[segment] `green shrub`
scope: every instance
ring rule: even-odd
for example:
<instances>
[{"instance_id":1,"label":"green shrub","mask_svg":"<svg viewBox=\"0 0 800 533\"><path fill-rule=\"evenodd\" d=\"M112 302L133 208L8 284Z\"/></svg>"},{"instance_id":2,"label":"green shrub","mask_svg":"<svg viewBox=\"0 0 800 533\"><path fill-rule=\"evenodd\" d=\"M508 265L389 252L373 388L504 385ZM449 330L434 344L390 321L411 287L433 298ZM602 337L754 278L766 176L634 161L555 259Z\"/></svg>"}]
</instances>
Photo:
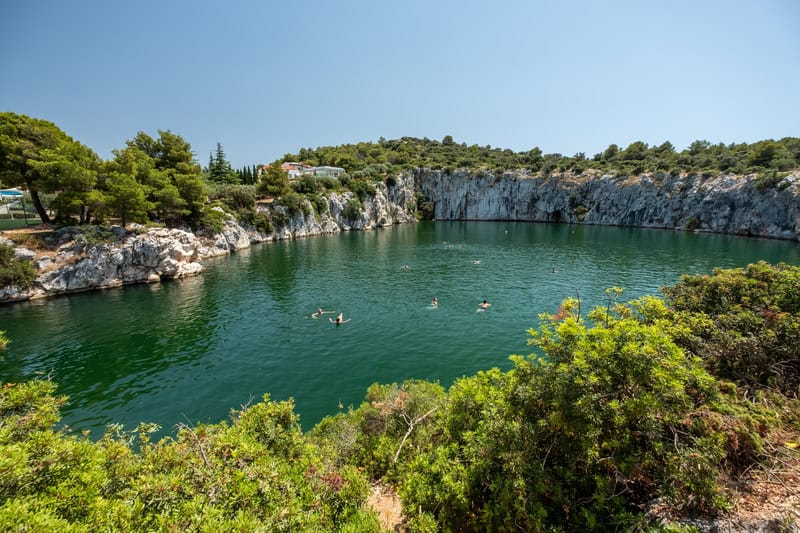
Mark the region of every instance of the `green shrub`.
<instances>
[{"instance_id":1,"label":"green shrub","mask_svg":"<svg viewBox=\"0 0 800 533\"><path fill-rule=\"evenodd\" d=\"M761 457L760 432L773 420L758 408L721 392L714 378L705 371L700 360L685 352L673 339L673 321L655 316L670 314L657 298L600 308L589 313L595 325L588 328L577 315L575 300L566 300L558 316L543 316L541 328L530 332L543 355L514 356L514 370L505 373L496 369L457 381L449 391L441 441L413 459L400 486L405 506L432 514L444 530L549 530L602 530L633 525L643 505L659 496L681 508L708 513L728 506L718 481L722 468L745 468Z\"/></svg>"},{"instance_id":2,"label":"green shrub","mask_svg":"<svg viewBox=\"0 0 800 533\"><path fill-rule=\"evenodd\" d=\"M232 210L236 211L253 207L256 200L255 185L228 184L210 184L209 199L212 201L217 200L221 201Z\"/></svg>"},{"instance_id":3,"label":"green shrub","mask_svg":"<svg viewBox=\"0 0 800 533\"><path fill-rule=\"evenodd\" d=\"M351 179L347 185L347 186L358 198L362 203L368 197L372 197L377 193L375 185L364 179Z\"/></svg>"},{"instance_id":4,"label":"green shrub","mask_svg":"<svg viewBox=\"0 0 800 533\"><path fill-rule=\"evenodd\" d=\"M317 182L323 185L324 189L329 190L337 190L341 188L342 183L336 178L325 176L316 178L319 181Z\"/></svg>"},{"instance_id":5,"label":"green shrub","mask_svg":"<svg viewBox=\"0 0 800 533\"><path fill-rule=\"evenodd\" d=\"M678 338L685 348L703 359L708 369L716 376L750 386L772 386L788 393L796 390L800 383L800 267L781 264L772 266L760 261L743 269L715 269L712 276L683 276L678 284L663 289L668 303L680 313L675 319L687 328L688 333Z\"/></svg>"},{"instance_id":6,"label":"green shrub","mask_svg":"<svg viewBox=\"0 0 800 533\"><path fill-rule=\"evenodd\" d=\"M302 175L293 181L291 184L292 189L299 194L314 194L322 191L325 187L323 183L317 178L311 175Z\"/></svg>"},{"instance_id":7,"label":"green shrub","mask_svg":"<svg viewBox=\"0 0 800 533\"><path fill-rule=\"evenodd\" d=\"M375 514L363 507L369 488L366 478L353 466L332 467L323 462L318 449L308 443L301 432L291 402L272 402L267 395L262 402L234 414L232 422L194 427L180 425L176 436L152 443L147 436L154 426L145 423L131 433L112 425L103 438L95 443L82 436L72 436L52 429L59 419L58 409L65 399L53 397L54 385L45 381L3 385L0 393L0 529L12 531L23 527L43 530L70 531L203 530L211 528L223 531L380 531Z\"/></svg>"},{"instance_id":8,"label":"green shrub","mask_svg":"<svg viewBox=\"0 0 800 533\"><path fill-rule=\"evenodd\" d=\"M311 209L303 196L293 191L291 191L284 194L279 200L280 204L286 207L290 216L293 216L300 213L307 217L311 215Z\"/></svg>"},{"instance_id":9,"label":"green shrub","mask_svg":"<svg viewBox=\"0 0 800 533\"><path fill-rule=\"evenodd\" d=\"M318 194L314 194L307 197L311 204L317 214L321 216L329 211L329 205L328 200L325 196Z\"/></svg>"},{"instance_id":10,"label":"green shrub","mask_svg":"<svg viewBox=\"0 0 800 533\"><path fill-rule=\"evenodd\" d=\"M37 271L31 262L27 260L23 260L15 257L14 247L10 245L0 244L0 287L8 286L12 286L25 289L30 286L37 277Z\"/></svg>"},{"instance_id":11,"label":"green shrub","mask_svg":"<svg viewBox=\"0 0 800 533\"><path fill-rule=\"evenodd\" d=\"M754 182L754 186L756 190L762 191L767 189L774 188L783 180L783 176L774 169L760 173Z\"/></svg>"},{"instance_id":12,"label":"green shrub","mask_svg":"<svg viewBox=\"0 0 800 533\"><path fill-rule=\"evenodd\" d=\"M356 197L348 199L342 211L342 216L344 220L353 221L360 219L363 214L363 205L360 200Z\"/></svg>"},{"instance_id":13,"label":"green shrub","mask_svg":"<svg viewBox=\"0 0 800 533\"><path fill-rule=\"evenodd\" d=\"M694 215L688 219L685 225L685 230L690 231L695 231L701 228L702 222L699 216Z\"/></svg>"},{"instance_id":14,"label":"green shrub","mask_svg":"<svg viewBox=\"0 0 800 533\"><path fill-rule=\"evenodd\" d=\"M212 206L205 206L202 211L196 225L197 229L215 234L223 232L224 227L224 221L227 215L224 211L212 208Z\"/></svg>"},{"instance_id":15,"label":"green shrub","mask_svg":"<svg viewBox=\"0 0 800 533\"><path fill-rule=\"evenodd\" d=\"M113 232L110 227L106 226L92 225L82 227L82 233L77 237L91 246L102 246L113 242L117 240L116 236Z\"/></svg>"},{"instance_id":16,"label":"green shrub","mask_svg":"<svg viewBox=\"0 0 800 533\"><path fill-rule=\"evenodd\" d=\"M573 209L573 214L577 217L579 221L583 221L586 215L589 213L590 209L582 204L577 204Z\"/></svg>"},{"instance_id":17,"label":"green shrub","mask_svg":"<svg viewBox=\"0 0 800 533\"><path fill-rule=\"evenodd\" d=\"M421 190L416 192L416 206L417 218L420 220L434 220L435 216L434 205Z\"/></svg>"},{"instance_id":18,"label":"green shrub","mask_svg":"<svg viewBox=\"0 0 800 533\"><path fill-rule=\"evenodd\" d=\"M270 217L266 212L258 212L252 208L248 209L240 209L237 213L237 219L243 223L250 226L263 233L267 234L272 233L273 229Z\"/></svg>"}]
</instances>

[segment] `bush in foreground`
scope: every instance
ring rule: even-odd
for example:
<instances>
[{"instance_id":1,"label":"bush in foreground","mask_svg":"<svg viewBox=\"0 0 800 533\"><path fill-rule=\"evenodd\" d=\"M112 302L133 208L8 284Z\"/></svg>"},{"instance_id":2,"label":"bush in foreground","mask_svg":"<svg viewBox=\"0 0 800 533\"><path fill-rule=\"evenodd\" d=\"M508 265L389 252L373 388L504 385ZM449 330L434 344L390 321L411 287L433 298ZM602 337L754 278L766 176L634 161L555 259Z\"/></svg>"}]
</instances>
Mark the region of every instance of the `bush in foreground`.
<instances>
[{"instance_id":1,"label":"bush in foreground","mask_svg":"<svg viewBox=\"0 0 800 533\"><path fill-rule=\"evenodd\" d=\"M0 393L0 530L22 525L46 530L91 529L132 530L169 529L379 531L374 513L363 508L369 478L394 485L402 497L410 527L417 531L560 531L647 528L645 512L655 502L676 515L713 515L729 508L731 481L760 465L769 465L777 436L796 447L799 413L792 373L754 375L760 364L744 357L785 357L774 337L792 340L799 311L796 267L757 264L745 270L717 271L711 277L688 277L666 291L667 301L652 297L615 305L613 288L608 304L582 317L578 301L568 298L556 315L540 315L541 325L529 331L536 353L513 357L513 370L494 369L458 380L447 392L439 384L413 380L400 384L371 386L362 406L323 420L310 434L301 434L291 402L264 401L234 414L231 423L178 428L176 436L152 444L145 424L129 434L113 426L99 442L53 430L61 401L48 381L4 385ZM746 351L734 341L744 338L758 350ZM788 443L782 453L794 453Z\"/></svg>"},{"instance_id":2,"label":"bush in foreground","mask_svg":"<svg viewBox=\"0 0 800 533\"><path fill-rule=\"evenodd\" d=\"M664 324L647 324L633 314L634 307L617 308L627 316L605 317L606 309L594 311L592 317L601 321L590 328L574 313L562 319L544 316L542 328L530 331L543 356L514 357L515 369L505 373L497 369L460 380L450 389L441 442L416 458L400 488L406 505L432 514L446 528L465 531L522 529L534 531L551 529L592 530L633 526L649 501L662 497L683 511L711 514L728 506L719 479L731 465L753 462L761 455L761 429L771 420L769 412L740 402L705 371L698 357L689 356L672 340Z\"/></svg>"},{"instance_id":3,"label":"bush in foreground","mask_svg":"<svg viewBox=\"0 0 800 533\"><path fill-rule=\"evenodd\" d=\"M22 524L33 530L188 530L253 531L379 531L377 518L362 507L368 488L365 477L353 466L334 468L322 461L318 450L307 442L301 432L291 402L272 402L266 395L263 402L234 414L233 422L192 428L181 425L175 437L151 443L147 434L155 428L144 423L131 434L112 426L99 442L53 430L63 398L53 396L55 385L45 380L23 384L5 384L0 392L0 517L0 530L13 530Z\"/></svg>"}]
</instances>

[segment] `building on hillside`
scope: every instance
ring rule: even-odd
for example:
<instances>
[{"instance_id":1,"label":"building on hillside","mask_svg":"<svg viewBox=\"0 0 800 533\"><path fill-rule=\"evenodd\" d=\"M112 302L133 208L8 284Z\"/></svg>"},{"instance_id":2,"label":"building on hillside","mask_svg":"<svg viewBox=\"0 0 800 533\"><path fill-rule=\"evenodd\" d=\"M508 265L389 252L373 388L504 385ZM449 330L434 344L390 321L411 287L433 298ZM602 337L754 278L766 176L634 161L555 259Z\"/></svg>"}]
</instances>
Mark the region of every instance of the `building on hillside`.
<instances>
[{"instance_id":1,"label":"building on hillside","mask_svg":"<svg viewBox=\"0 0 800 533\"><path fill-rule=\"evenodd\" d=\"M313 174L314 167L300 163L294 162L285 162L281 164L281 169L287 173L290 179L294 179L301 175L306 174Z\"/></svg>"},{"instance_id":2,"label":"building on hillside","mask_svg":"<svg viewBox=\"0 0 800 533\"><path fill-rule=\"evenodd\" d=\"M346 172L342 167L322 166L316 167L296 162L285 162L281 164L281 169L287 173L290 180L295 179L302 175L311 175L321 177L332 177L337 178ZM269 165L260 165L257 170L259 175L265 172Z\"/></svg>"},{"instance_id":3,"label":"building on hillside","mask_svg":"<svg viewBox=\"0 0 800 533\"><path fill-rule=\"evenodd\" d=\"M305 174L313 174L314 167L312 166L296 162L285 162L281 164L281 170L287 172L289 179L294 179L299 176ZM270 165L260 165L257 170L259 175L263 174L268 169Z\"/></svg>"},{"instance_id":4,"label":"building on hillside","mask_svg":"<svg viewBox=\"0 0 800 533\"><path fill-rule=\"evenodd\" d=\"M344 169L340 167L326 166L321 166L317 167L313 167L313 172L315 176L322 177L332 177L337 178L341 175L345 173Z\"/></svg>"}]
</instances>

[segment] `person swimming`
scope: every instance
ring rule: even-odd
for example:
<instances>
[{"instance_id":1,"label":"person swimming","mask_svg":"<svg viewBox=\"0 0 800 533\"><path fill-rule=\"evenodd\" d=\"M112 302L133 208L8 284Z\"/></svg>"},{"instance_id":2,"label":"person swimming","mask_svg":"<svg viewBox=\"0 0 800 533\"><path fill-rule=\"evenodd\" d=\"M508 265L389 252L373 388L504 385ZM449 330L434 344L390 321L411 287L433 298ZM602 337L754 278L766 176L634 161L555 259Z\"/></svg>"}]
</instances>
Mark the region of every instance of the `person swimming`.
<instances>
[{"instance_id":1,"label":"person swimming","mask_svg":"<svg viewBox=\"0 0 800 533\"><path fill-rule=\"evenodd\" d=\"M334 319L329 319L330 322L336 324L337 326L346 323L350 321L350 319L344 320L343 317L343 313L339 313L337 317Z\"/></svg>"},{"instance_id":2,"label":"person swimming","mask_svg":"<svg viewBox=\"0 0 800 533\"><path fill-rule=\"evenodd\" d=\"M484 299L479 305L480 308L483 309L488 309L491 305L488 301Z\"/></svg>"}]
</instances>

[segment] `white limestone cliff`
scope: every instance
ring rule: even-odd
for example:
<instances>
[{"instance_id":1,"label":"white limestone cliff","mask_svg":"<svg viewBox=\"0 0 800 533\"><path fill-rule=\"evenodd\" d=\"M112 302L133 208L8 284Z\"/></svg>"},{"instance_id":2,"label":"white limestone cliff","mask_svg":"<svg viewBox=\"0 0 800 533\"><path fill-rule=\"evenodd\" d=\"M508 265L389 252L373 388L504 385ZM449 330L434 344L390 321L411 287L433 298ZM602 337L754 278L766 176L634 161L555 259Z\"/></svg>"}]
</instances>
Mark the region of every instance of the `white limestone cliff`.
<instances>
[{"instance_id":1,"label":"white limestone cliff","mask_svg":"<svg viewBox=\"0 0 800 533\"><path fill-rule=\"evenodd\" d=\"M668 229L695 229L700 231L795 240L800 240L800 174L792 174L769 186L762 186L755 175L741 176L723 175L717 176L656 174L630 177L595 176L590 174L534 177L518 172L500 174L422 170L415 172L416 186L433 204L435 220L506 220L631 226Z\"/></svg>"}]
</instances>

